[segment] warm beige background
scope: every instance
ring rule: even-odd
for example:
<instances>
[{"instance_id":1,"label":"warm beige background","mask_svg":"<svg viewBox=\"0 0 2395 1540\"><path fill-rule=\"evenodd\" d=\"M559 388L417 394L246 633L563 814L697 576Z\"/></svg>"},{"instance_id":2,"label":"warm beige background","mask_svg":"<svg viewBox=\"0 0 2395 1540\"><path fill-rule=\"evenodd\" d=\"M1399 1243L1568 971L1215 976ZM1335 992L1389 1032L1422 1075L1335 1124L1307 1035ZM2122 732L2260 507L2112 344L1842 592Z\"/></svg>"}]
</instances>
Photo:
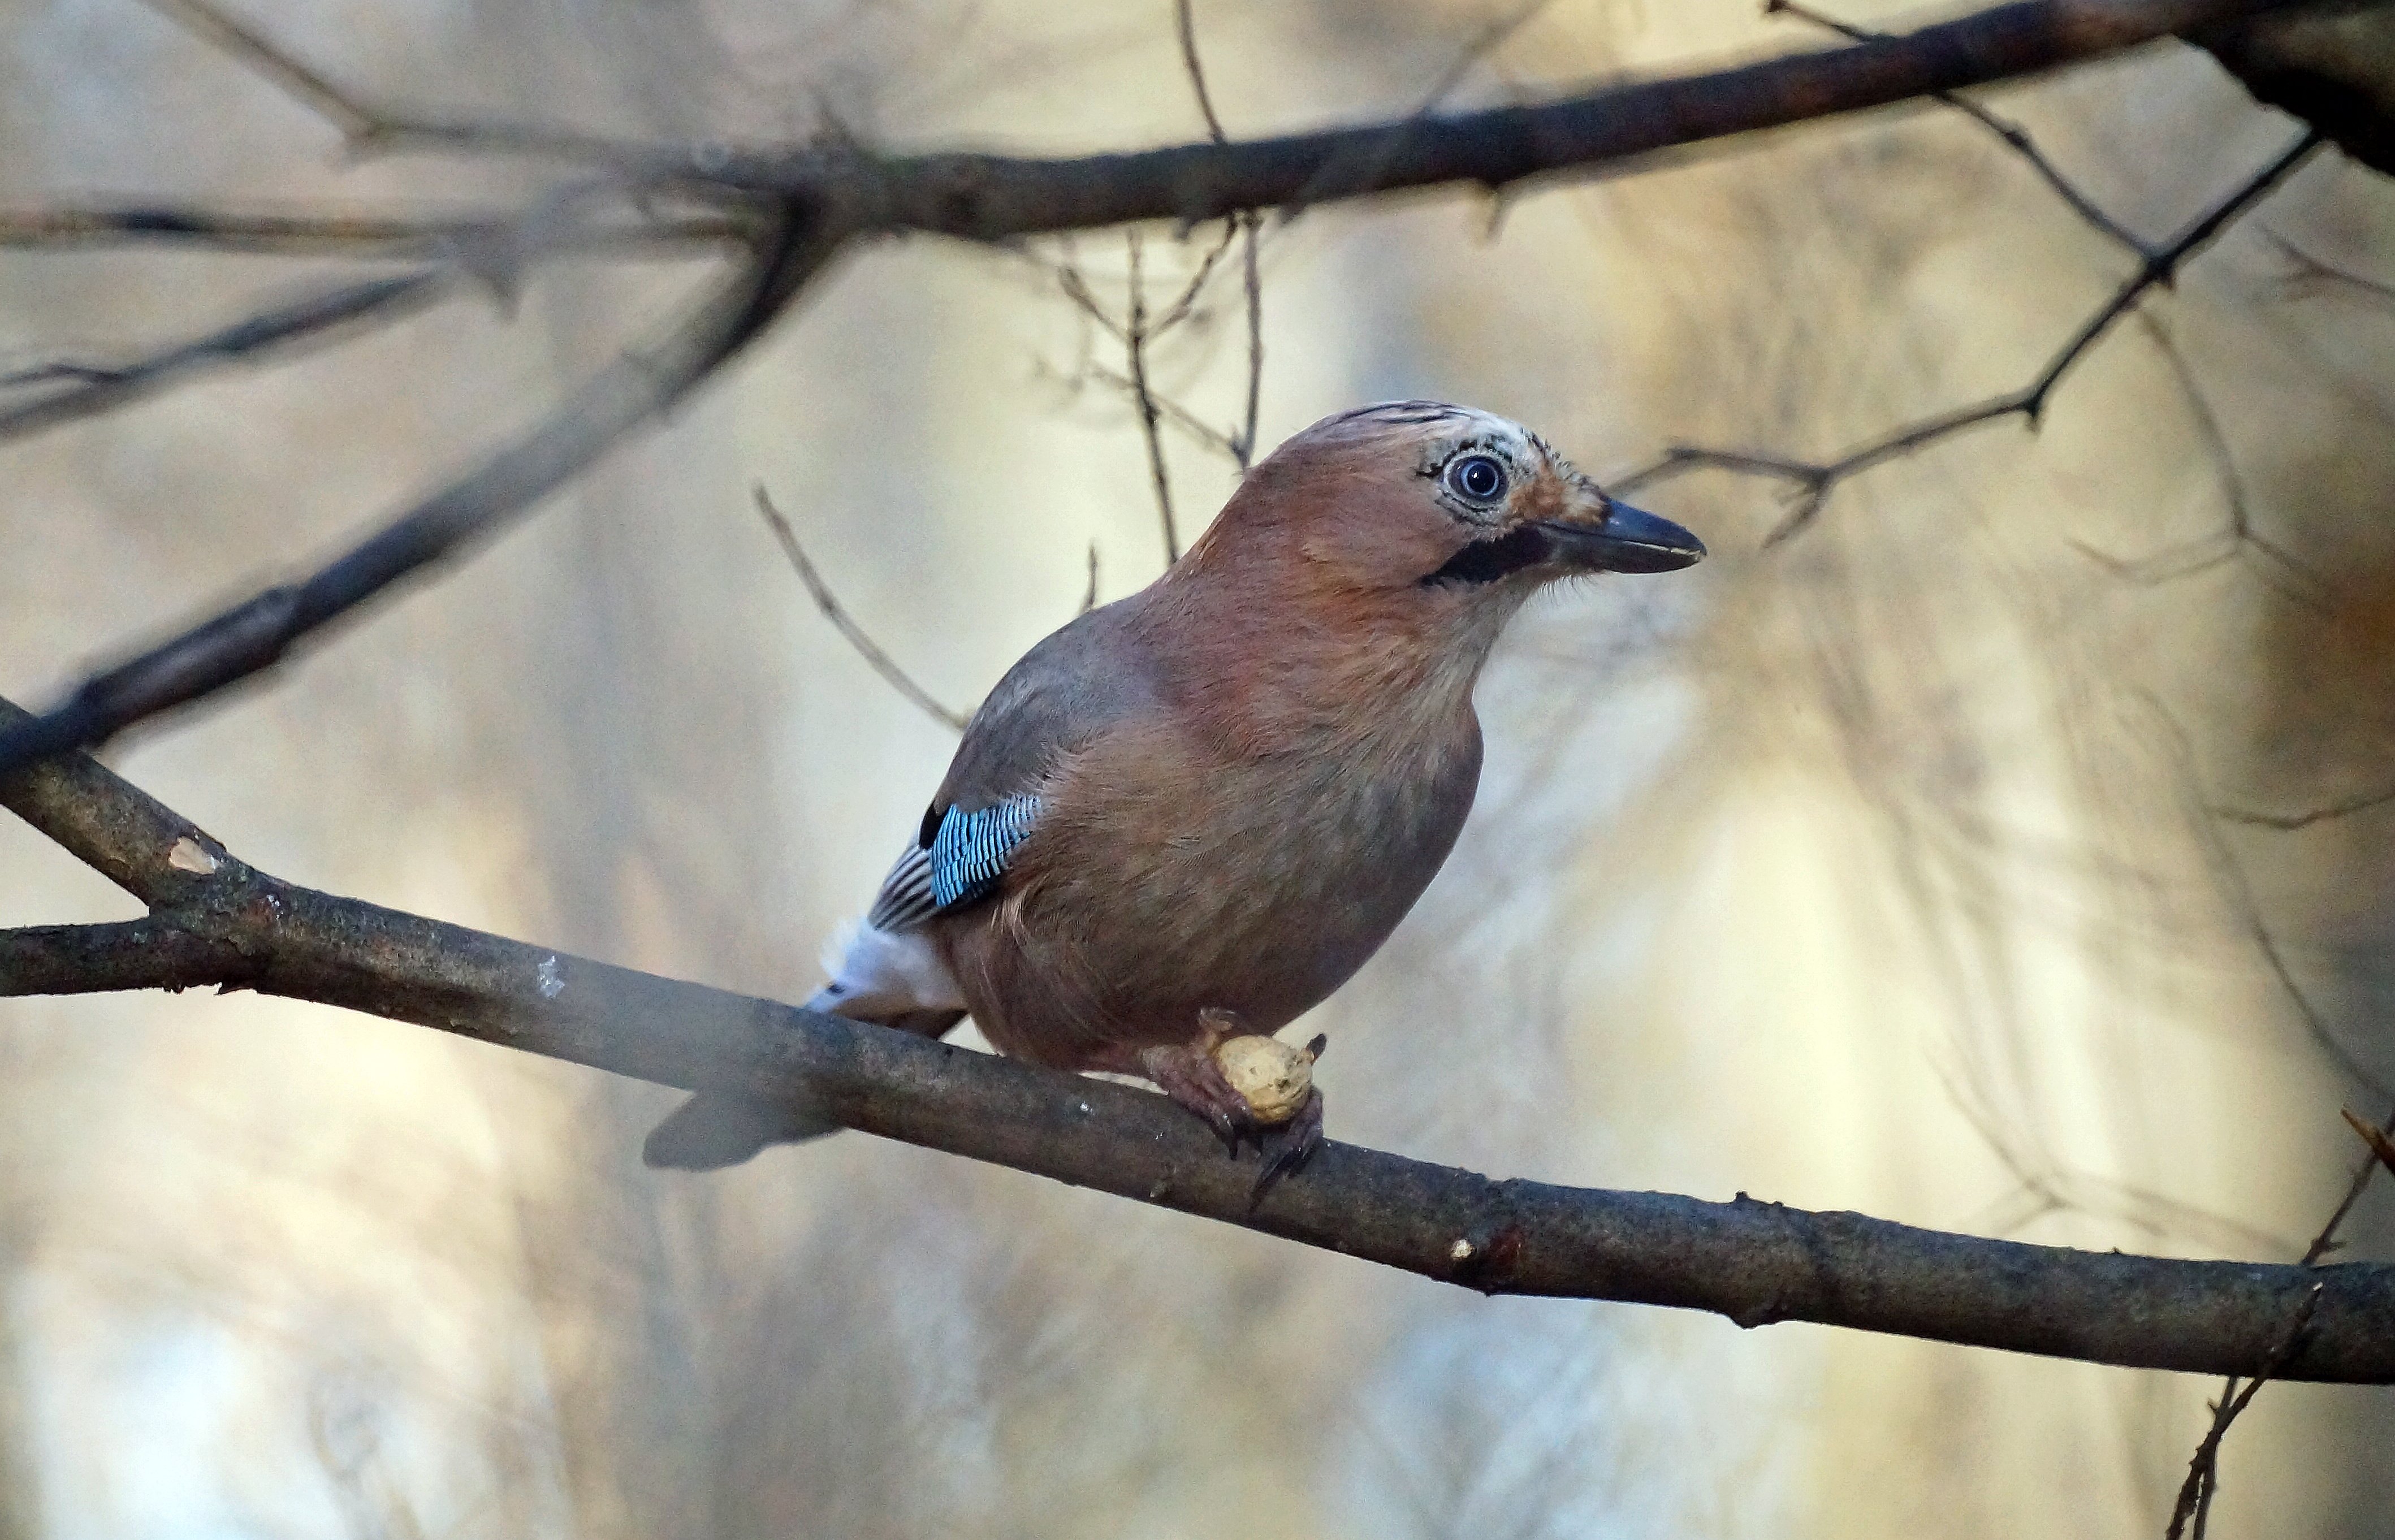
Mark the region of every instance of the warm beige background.
<instances>
[{"instance_id":1,"label":"warm beige background","mask_svg":"<svg viewBox=\"0 0 2395 1540\"><path fill-rule=\"evenodd\" d=\"M0 1003L0 1532L73 1536L2108 1536L2158 1534L2211 1385L1940 1348L1602 1306L1482 1298L1162 1213L851 1136L707 1180L645 1173L635 1151L668 1093L328 1010L202 996ZM2388 813L2287 835L2207 832L2205 798L2292 807L2386 783L2395 309L2349 285L2296 284L2267 229L2351 269L2395 279L2395 188L2325 157L2071 378L2041 436L1997 427L1843 489L1817 530L1766 555L1771 487L1695 479L1654 495L1717 555L1688 577L1588 585L1540 604L1491 666L1482 805L1450 866L1387 951L1317 1017L1341 1137L1550 1179L1761 1196L2044 1241L2262 1257L2292 1255L2322 1218L2352 1155L2335 1109L2371 1099L2331 1069L2257 952L2242 885L2342 1041L2388 1077ZM917 816L950 740L880 685L812 612L746 503L770 485L845 599L940 696L963 705L1077 602L1092 540L1109 598L1145 581L1160 556L1138 438L1118 401L1068 385L1084 334L1032 263L924 241L861 257L702 400L439 585L407 594L274 681L112 757L253 861L291 878L661 971L794 998ZM1681 437L1815 453L2024 378L2126 268L1990 140L1946 114L1800 130L1689 165L1512 199L1316 210L1270 242L1265 441L1362 399L1436 394L1524 417L1602 475ZM7 448L0 527L0 691L44 701L78 664L336 542L498 435L673 301L691 275L574 270L541 281L513 319L467 302L337 350ZM804 133L827 112L874 140L1100 149L1196 133L1164 5L314 2L247 9L316 60L399 100L676 135ZM473 183L415 161L339 171L324 127L128 0L20 0L0 18L0 174L14 203L70 190L280 199L428 194ZM2158 234L2197 211L2290 134L2197 56L2168 49L2002 98L2112 210ZM1211 0L1198 12L1225 119L1245 132L1408 110L1501 10ZM2395 1396L2273 1388L2231 1442L2216 1535L2386 1535ZM232 316L322 265L149 254L0 260L5 358L124 349ZM1464 80L1458 100L1799 35L1742 2L1554 4ZM0 827L0 924L121 915L112 891L13 825ZM1171 387L1228 421L1242 367L1231 310L1158 360ZM2320 586L2220 542L2232 488ZM1194 525L1229 488L1225 467L1176 442L1179 492ZM2168 336L2220 424L2230 481L2159 337ZM2382 1191L2351 1231L2383 1256L2395 1209ZM1120 273L1118 243L1086 239L1093 276Z\"/></svg>"}]
</instances>

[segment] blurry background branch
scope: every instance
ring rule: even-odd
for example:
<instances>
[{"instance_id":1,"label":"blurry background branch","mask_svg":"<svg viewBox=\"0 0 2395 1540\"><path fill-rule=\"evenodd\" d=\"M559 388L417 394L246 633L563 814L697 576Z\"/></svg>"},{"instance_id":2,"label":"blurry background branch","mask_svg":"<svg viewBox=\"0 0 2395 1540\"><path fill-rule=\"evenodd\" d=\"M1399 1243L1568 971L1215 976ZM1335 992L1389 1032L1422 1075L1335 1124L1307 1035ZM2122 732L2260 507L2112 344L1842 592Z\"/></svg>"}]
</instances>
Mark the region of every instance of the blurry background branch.
<instances>
[{"instance_id":1,"label":"blurry background branch","mask_svg":"<svg viewBox=\"0 0 2395 1540\"><path fill-rule=\"evenodd\" d=\"M149 906L144 921L0 930L0 994L192 988L245 989L371 1013L669 1086L726 1090L826 1113L848 1126L1222 1220L1487 1292L1596 1298L1714 1310L1748 1328L1791 1319L2113 1364L2275 1378L2395 1383L2395 1264L2319 1266L2335 1222L2298 1267L2175 1260L2035 1246L1912 1229L1852 1214L1814 1214L1740 1196L1733 1204L1502 1180L1337 1143L1258 1203L1249 1164L1225 1156L1202 1126L1162 1098L860 1023L586 960L288 884L247 866L205 832L86 757L72 756L0 783L0 803ZM0 722L25 715L0 701Z\"/></svg>"},{"instance_id":2,"label":"blurry background branch","mask_svg":"<svg viewBox=\"0 0 2395 1540\"><path fill-rule=\"evenodd\" d=\"M322 570L258 594L84 682L57 708L0 736L0 775L69 748L99 744L125 728L273 665L298 641L405 578L504 526L706 379L769 325L846 244L866 233L920 231L987 241L1167 218L1187 223L1397 191L1466 182L1499 190L1538 176L1630 162L1668 151L2043 71L2183 32L2292 8L2288 0L2018 0L1905 33L1700 72L1619 84L1551 101L1278 138L1060 160L964 153L880 157L839 135L795 150L628 145L561 129L427 120L380 110L204 0L159 0L160 7L326 118L356 151L404 148L563 158L602 191L707 198L748 221L749 257L667 338L586 382L542 424ZM93 411L139 392L88 381L74 394ZM1169 548L1177 546L1159 451L1154 463ZM536 209L570 203L592 185L585 180L536 202ZM1152 445L1158 416L1152 396L1134 379ZM1231 443L1242 460L1254 449L1246 428ZM483 276L513 282L513 262ZM221 349L176 352L192 362ZM2190 249L2210 233L2198 222Z\"/></svg>"},{"instance_id":3,"label":"blurry background branch","mask_svg":"<svg viewBox=\"0 0 2395 1540\"><path fill-rule=\"evenodd\" d=\"M2395 86L2388 99L2357 109L2341 95L2333 99L2344 110L2315 119L2291 106L2311 125L2279 155L2165 241L2152 243L2133 232L2065 176L2020 126L1952 89L1928 93L1933 100L1965 116L2004 142L2084 222L2137 259L2137 269L2089 313L2028 383L2013 390L1901 424L1823 461L1758 451L1682 444L1612 481L1623 494L1701 469L1780 480L1790 488L1789 510L1763 539L1768 547L1808 525L1841 482L1967 431L2018 415L2034 433L2055 390L2084 356L2153 289L2172 283L2181 268L2281 184L2327 138L2357 139L2356 121L2395 105ZM2366 16L2276 18L2211 28L2206 34L2238 58L2324 58L2349 75L2395 82L2395 12L2375 11ZM1793 0L1766 0L1766 12L1793 16L1859 44L1886 37ZM2301 570L2273 546L2253 535L2235 491L2235 474L2223 450L2218 456L2232 492L2230 553L2250 545L2296 573ZM2165 335L2155 332L2216 449L2220 436L2190 372ZM2172 568L2174 576L2203 569L2201 561ZM2284 88L2264 99L2289 105ZM2246 79L2253 72L2231 61L2231 70Z\"/></svg>"}]
</instances>

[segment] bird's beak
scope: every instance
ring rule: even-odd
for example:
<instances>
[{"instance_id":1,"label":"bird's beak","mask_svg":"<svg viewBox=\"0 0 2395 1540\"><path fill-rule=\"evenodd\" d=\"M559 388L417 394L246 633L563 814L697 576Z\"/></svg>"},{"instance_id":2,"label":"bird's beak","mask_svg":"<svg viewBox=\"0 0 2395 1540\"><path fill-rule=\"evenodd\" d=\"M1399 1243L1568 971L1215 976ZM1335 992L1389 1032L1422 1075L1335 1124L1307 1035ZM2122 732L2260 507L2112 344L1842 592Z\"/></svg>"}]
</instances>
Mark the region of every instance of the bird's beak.
<instances>
[{"instance_id":1,"label":"bird's beak","mask_svg":"<svg viewBox=\"0 0 2395 1540\"><path fill-rule=\"evenodd\" d=\"M1706 546L1692 533L1676 523L1614 500L1602 521L1542 520L1537 526L1553 543L1548 559L1560 566L1582 571L1641 573L1666 572L1688 567L1706 556Z\"/></svg>"}]
</instances>

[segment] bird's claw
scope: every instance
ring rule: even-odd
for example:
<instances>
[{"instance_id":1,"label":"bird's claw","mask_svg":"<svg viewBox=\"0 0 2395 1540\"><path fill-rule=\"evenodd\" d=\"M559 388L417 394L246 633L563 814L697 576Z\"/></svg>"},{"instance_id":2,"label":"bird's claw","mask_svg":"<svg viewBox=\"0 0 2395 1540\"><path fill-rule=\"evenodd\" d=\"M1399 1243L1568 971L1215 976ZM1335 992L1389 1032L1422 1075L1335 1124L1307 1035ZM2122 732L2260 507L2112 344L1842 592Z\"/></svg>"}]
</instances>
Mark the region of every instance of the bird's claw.
<instances>
[{"instance_id":1,"label":"bird's claw","mask_svg":"<svg viewBox=\"0 0 2395 1540\"><path fill-rule=\"evenodd\" d=\"M1311 1092L1300 1112L1285 1123L1254 1130L1253 1137L1263 1163L1250 1194L1250 1206L1260 1203L1276 1186L1303 1168L1317 1151L1324 1139L1324 1099L1319 1089Z\"/></svg>"},{"instance_id":2,"label":"bird's claw","mask_svg":"<svg viewBox=\"0 0 2395 1540\"><path fill-rule=\"evenodd\" d=\"M1210 1047L1203 1050L1181 1047L1151 1048L1140 1055L1139 1068L1173 1100L1199 1118L1220 1139L1228 1156L1237 1162L1246 1146L1252 1145L1260 1157L1260 1169L1251 1191L1251 1204L1260 1201L1283 1180L1302 1169L1321 1144L1324 1135L1323 1097L1318 1089L1309 1090L1294 1115L1271 1123L1259 1118L1247 1098L1225 1078ZM1304 1049L1309 1059L1318 1059L1325 1040L1317 1036Z\"/></svg>"}]
</instances>

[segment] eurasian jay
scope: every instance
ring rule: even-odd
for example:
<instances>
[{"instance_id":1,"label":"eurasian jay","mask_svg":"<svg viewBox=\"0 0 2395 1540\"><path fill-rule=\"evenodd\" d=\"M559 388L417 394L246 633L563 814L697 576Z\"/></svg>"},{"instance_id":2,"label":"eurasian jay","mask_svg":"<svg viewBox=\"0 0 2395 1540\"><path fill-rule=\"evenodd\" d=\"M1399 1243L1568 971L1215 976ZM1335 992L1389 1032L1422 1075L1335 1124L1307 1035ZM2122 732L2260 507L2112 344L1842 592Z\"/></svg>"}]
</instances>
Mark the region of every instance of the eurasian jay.
<instances>
[{"instance_id":1,"label":"eurasian jay","mask_svg":"<svg viewBox=\"0 0 2395 1540\"><path fill-rule=\"evenodd\" d=\"M1471 808L1483 753L1473 685L1504 624L1542 585L1577 573L1669 572L1699 561L1705 547L1680 526L1614 501L1530 430L1487 413L1429 401L1367 405L1317 422L1251 469L1202 539L1146 589L1075 619L1023 656L975 713L920 827L865 917L827 957L833 975L809 1007L937 1037L969 1013L999 1052L1067 1071L1108 1071L1148 1079L1229 1139L1265 1139L1212 1052L1228 1034L1274 1033L1331 993L1383 944L1445 861ZM805 1114L700 1094L654 1130L643 1152L649 1165L702 1170L744 1161L767 1144L831 1131ZM1320 1092L1273 1139L1264 1181L1294 1168L1321 1139Z\"/></svg>"}]
</instances>

